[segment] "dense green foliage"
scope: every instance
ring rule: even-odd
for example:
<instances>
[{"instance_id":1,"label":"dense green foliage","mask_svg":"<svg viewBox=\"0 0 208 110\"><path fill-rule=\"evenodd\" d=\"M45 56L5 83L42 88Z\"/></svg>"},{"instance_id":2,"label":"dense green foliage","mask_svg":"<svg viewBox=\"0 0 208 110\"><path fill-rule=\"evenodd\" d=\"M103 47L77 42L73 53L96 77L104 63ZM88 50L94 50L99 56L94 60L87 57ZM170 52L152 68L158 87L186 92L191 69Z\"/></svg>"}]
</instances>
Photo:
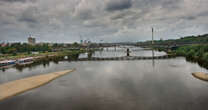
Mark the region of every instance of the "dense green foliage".
<instances>
[{"instance_id":1,"label":"dense green foliage","mask_svg":"<svg viewBox=\"0 0 208 110\"><path fill-rule=\"evenodd\" d=\"M187 60L197 62L202 66L208 68L208 34L203 34L205 35L192 36L182 37L179 39L159 40L155 40L154 43L154 48L161 51L165 51L169 54L170 54L178 56L183 56L187 58ZM139 42L138 45L146 47L150 47L152 46L151 41L147 41L145 42Z\"/></svg>"},{"instance_id":2,"label":"dense green foliage","mask_svg":"<svg viewBox=\"0 0 208 110\"><path fill-rule=\"evenodd\" d=\"M29 52L36 51L41 52L50 51L52 50L50 46L48 44L34 45L30 45L26 43L23 44L19 43L14 43L7 46L3 47L0 47L0 53L5 54L13 54L26 52L31 53Z\"/></svg>"},{"instance_id":3,"label":"dense green foliage","mask_svg":"<svg viewBox=\"0 0 208 110\"><path fill-rule=\"evenodd\" d=\"M200 44L202 45L196 45L184 46L180 47L177 49L173 51L176 55L181 56L185 56L188 60L197 62L201 65L207 68L208 68L208 47L207 43L206 45Z\"/></svg>"},{"instance_id":4,"label":"dense green foliage","mask_svg":"<svg viewBox=\"0 0 208 110\"><path fill-rule=\"evenodd\" d=\"M175 39L161 40L163 39L159 40L154 40L154 44L157 45L168 45L183 44L203 44L208 43L208 34L203 34L205 35L191 36L182 37L179 39ZM151 45L151 41L148 41L144 42L139 42L136 44L141 45Z\"/></svg>"},{"instance_id":5,"label":"dense green foliage","mask_svg":"<svg viewBox=\"0 0 208 110\"><path fill-rule=\"evenodd\" d=\"M154 43L153 48L160 51L164 51L170 54L178 56L183 56L187 58L187 60L197 62L202 66L208 68L208 34L203 34L205 35L192 36L182 37L179 39L159 40L155 40ZM149 47L152 48L152 43L151 41L148 41L144 42L138 42L137 45L145 47Z\"/></svg>"},{"instance_id":6,"label":"dense green foliage","mask_svg":"<svg viewBox=\"0 0 208 110\"><path fill-rule=\"evenodd\" d=\"M195 43L208 43L208 34L204 34L204 35L193 36L181 37L180 39L172 40L168 40L166 41L180 43L180 44L183 43L181 44L188 43L190 44L191 43L197 44Z\"/></svg>"},{"instance_id":7,"label":"dense green foliage","mask_svg":"<svg viewBox=\"0 0 208 110\"><path fill-rule=\"evenodd\" d=\"M185 56L189 58L199 59L200 60L204 60L208 61L208 45L193 45L189 46L185 46L179 47L179 48L175 50L175 53L178 55Z\"/></svg>"},{"instance_id":8,"label":"dense green foliage","mask_svg":"<svg viewBox=\"0 0 208 110\"><path fill-rule=\"evenodd\" d=\"M204 43L208 43L208 34L204 34L204 35L193 36L181 37L180 39L176 39L164 40L156 40L155 43L158 44L168 44L166 43L173 44L197 44Z\"/></svg>"}]
</instances>

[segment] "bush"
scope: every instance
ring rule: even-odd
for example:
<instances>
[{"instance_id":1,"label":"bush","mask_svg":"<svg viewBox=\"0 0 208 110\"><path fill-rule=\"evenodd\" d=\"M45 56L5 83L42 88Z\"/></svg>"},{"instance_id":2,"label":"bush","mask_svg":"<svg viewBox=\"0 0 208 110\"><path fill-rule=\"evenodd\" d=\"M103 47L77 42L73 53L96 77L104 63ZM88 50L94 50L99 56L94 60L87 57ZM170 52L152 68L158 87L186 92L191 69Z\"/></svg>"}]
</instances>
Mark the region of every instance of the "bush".
<instances>
[{"instance_id":1,"label":"bush","mask_svg":"<svg viewBox=\"0 0 208 110\"><path fill-rule=\"evenodd\" d=\"M186 56L187 58L196 59L207 61L208 61L208 45L194 45L190 46L185 46L178 48L175 52L176 54L182 56Z\"/></svg>"},{"instance_id":2,"label":"bush","mask_svg":"<svg viewBox=\"0 0 208 110\"><path fill-rule=\"evenodd\" d=\"M203 54L202 60L207 61L208 61L208 52L207 52Z\"/></svg>"}]
</instances>

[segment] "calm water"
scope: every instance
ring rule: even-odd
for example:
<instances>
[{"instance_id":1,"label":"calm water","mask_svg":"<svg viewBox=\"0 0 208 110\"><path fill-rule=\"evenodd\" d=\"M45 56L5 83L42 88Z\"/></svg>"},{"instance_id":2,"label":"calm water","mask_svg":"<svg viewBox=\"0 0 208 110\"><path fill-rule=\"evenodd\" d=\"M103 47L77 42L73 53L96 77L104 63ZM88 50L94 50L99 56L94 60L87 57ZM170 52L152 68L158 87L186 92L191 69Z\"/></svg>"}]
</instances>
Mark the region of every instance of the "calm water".
<instances>
[{"instance_id":1,"label":"calm water","mask_svg":"<svg viewBox=\"0 0 208 110\"><path fill-rule=\"evenodd\" d=\"M4 72L0 72L0 83L2 83L13 80L40 74L62 70L67 69L76 68L76 71L65 76L57 79L46 85L41 87L24 93L1 102L0 103L0 110L208 110L208 83L194 78L191 74L193 72L208 72L206 69L202 68L197 64L191 63L186 61L185 58L179 57L178 58L159 60L116 61L106 61L98 62L94 61L76 62L61 61L58 64L51 62L45 66L41 65L34 67L23 69L22 72L13 68L9 69Z\"/></svg>"},{"instance_id":2,"label":"calm water","mask_svg":"<svg viewBox=\"0 0 208 110\"><path fill-rule=\"evenodd\" d=\"M152 56L152 50L145 50L142 48L137 47L133 47L127 46L129 47L124 46L126 47L115 48L115 47L104 48L103 51L97 51L91 56L94 57L100 57L104 58L109 57L119 57L126 56L126 49L129 48L130 50L130 55L133 56ZM154 51L154 56L159 56L166 55L166 53L164 52ZM87 54L82 54L78 57L81 58L87 58Z\"/></svg>"}]
</instances>

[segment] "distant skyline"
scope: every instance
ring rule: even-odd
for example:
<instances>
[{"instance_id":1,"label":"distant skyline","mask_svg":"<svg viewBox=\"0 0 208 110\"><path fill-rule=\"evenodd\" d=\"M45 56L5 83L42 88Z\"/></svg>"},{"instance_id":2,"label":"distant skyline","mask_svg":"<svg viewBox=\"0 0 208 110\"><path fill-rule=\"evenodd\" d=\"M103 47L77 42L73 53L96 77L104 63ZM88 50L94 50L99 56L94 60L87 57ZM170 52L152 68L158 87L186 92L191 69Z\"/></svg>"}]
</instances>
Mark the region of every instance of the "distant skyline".
<instances>
[{"instance_id":1,"label":"distant skyline","mask_svg":"<svg viewBox=\"0 0 208 110\"><path fill-rule=\"evenodd\" d=\"M79 42L81 37L84 40L98 41L103 40L105 42L134 42L138 41L151 40L151 27L154 27L155 33L155 39L175 39L183 36L196 35L200 35L208 33L208 0L0 0L0 42L4 41L15 42L27 42L27 38L31 35L37 39L37 42L52 42L56 43L65 42L63 43Z\"/></svg>"}]
</instances>

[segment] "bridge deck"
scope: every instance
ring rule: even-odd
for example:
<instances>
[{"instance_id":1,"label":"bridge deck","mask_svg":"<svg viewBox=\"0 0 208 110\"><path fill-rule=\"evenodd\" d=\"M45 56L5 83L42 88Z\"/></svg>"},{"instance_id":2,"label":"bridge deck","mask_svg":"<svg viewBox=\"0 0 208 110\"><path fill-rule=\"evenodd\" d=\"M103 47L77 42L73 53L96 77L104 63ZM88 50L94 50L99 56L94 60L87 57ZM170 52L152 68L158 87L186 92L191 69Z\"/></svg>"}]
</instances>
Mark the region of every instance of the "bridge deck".
<instances>
[{"instance_id":1,"label":"bridge deck","mask_svg":"<svg viewBox=\"0 0 208 110\"><path fill-rule=\"evenodd\" d=\"M169 59L175 57L171 55L165 55L163 56L153 56L155 57L149 56L132 56L126 57L128 56L118 57L107 57L103 58L99 57L85 58L79 58L78 61L97 61L112 60L141 60L156 59Z\"/></svg>"}]
</instances>

